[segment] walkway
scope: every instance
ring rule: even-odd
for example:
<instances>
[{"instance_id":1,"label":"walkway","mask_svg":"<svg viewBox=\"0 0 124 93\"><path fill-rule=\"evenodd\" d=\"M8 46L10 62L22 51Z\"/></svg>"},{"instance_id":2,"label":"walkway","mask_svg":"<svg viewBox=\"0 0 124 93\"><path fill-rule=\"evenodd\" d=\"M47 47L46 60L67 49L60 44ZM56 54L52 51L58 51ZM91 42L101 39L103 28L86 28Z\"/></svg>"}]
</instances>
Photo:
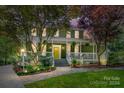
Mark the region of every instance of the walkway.
<instances>
[{"instance_id":1,"label":"walkway","mask_svg":"<svg viewBox=\"0 0 124 93\"><path fill-rule=\"evenodd\" d=\"M6 66L0 66L0 88L23 88L24 87L21 81L20 80L20 79L13 70L13 66L12 65L8 65Z\"/></svg>"},{"instance_id":2,"label":"walkway","mask_svg":"<svg viewBox=\"0 0 124 93\"><path fill-rule=\"evenodd\" d=\"M58 76L71 73L80 72L84 72L88 71L99 70L95 68L78 68L64 67L57 67L55 71L44 73L37 74L33 75L24 76L20 76L20 78L24 84L29 83L40 80L43 80L49 78Z\"/></svg>"}]
</instances>

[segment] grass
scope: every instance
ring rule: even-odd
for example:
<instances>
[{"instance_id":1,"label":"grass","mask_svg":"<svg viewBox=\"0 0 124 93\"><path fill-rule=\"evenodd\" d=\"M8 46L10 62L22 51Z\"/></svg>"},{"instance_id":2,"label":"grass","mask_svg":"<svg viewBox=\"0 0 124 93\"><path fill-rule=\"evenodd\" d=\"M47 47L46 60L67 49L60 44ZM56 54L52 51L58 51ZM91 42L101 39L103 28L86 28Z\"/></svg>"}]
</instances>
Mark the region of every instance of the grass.
<instances>
[{"instance_id":1,"label":"grass","mask_svg":"<svg viewBox=\"0 0 124 93\"><path fill-rule=\"evenodd\" d=\"M107 70L100 71L84 72L76 73L60 76L51 78L44 80L39 81L31 83L25 85L25 87L30 88L114 88L118 87L120 88L124 87L124 71L122 70L109 70L111 69Z\"/></svg>"}]
</instances>

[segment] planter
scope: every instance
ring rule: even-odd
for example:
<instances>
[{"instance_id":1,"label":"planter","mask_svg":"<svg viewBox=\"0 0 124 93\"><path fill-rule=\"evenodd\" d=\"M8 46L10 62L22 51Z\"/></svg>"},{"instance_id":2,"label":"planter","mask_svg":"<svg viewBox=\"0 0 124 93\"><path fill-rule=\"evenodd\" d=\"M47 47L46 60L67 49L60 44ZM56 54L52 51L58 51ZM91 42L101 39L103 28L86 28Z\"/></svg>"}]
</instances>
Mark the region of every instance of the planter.
<instances>
[{"instance_id":1,"label":"planter","mask_svg":"<svg viewBox=\"0 0 124 93\"><path fill-rule=\"evenodd\" d=\"M78 68L82 67L81 66L80 64L72 64L71 67Z\"/></svg>"}]
</instances>

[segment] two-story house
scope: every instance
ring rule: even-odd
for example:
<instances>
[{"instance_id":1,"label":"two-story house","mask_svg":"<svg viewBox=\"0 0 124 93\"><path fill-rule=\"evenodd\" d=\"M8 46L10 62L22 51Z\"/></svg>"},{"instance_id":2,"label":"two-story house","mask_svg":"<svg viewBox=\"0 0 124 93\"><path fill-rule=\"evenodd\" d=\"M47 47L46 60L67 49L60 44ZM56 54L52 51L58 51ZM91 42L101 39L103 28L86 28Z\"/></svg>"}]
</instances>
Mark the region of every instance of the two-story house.
<instances>
[{"instance_id":1,"label":"two-story house","mask_svg":"<svg viewBox=\"0 0 124 93\"><path fill-rule=\"evenodd\" d=\"M47 53L51 53L55 60L56 59L67 59L68 63L71 64L72 59L76 59L82 61L82 65L85 62L89 63L88 64L92 63L96 63L97 62L97 58L96 49L95 43L93 43L90 37L87 33L87 31L81 31L76 29L76 30L67 31L63 30L57 30L53 37L49 38L46 45L45 44L43 50L42 55L47 55ZM45 27L44 30L42 34L43 40L46 40L47 34L47 30ZM37 36L36 32L35 31L31 34L34 36Z\"/></svg>"}]
</instances>

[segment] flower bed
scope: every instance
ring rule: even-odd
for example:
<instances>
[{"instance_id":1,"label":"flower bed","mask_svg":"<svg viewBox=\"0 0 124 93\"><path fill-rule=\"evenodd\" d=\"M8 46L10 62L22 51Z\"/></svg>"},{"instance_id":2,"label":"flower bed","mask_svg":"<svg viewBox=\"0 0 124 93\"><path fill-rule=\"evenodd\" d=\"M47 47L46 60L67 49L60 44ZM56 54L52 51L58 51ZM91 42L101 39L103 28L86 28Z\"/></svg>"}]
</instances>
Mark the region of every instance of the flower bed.
<instances>
[{"instance_id":1,"label":"flower bed","mask_svg":"<svg viewBox=\"0 0 124 93\"><path fill-rule=\"evenodd\" d=\"M54 66L53 61L54 61L52 56L48 56L47 54L47 56L37 55L38 59L37 61L34 61L32 57L31 59L31 57L27 56L26 55L25 62L21 62L21 61L16 63L14 66L14 69L18 76L19 74L20 76L23 75L30 75L39 73L44 72L48 72L52 71L56 69L56 68L52 66ZM35 60L37 58L35 57L34 57ZM26 60L29 59L31 60Z\"/></svg>"},{"instance_id":2,"label":"flower bed","mask_svg":"<svg viewBox=\"0 0 124 93\"><path fill-rule=\"evenodd\" d=\"M40 65L33 66L29 65L24 67L26 68L23 70L23 67L19 66L14 68L14 69L17 74L17 75L21 76L25 75L29 75L36 74L44 72L50 72L55 70L57 68L55 67L50 67L52 66L46 67L40 67Z\"/></svg>"}]
</instances>

